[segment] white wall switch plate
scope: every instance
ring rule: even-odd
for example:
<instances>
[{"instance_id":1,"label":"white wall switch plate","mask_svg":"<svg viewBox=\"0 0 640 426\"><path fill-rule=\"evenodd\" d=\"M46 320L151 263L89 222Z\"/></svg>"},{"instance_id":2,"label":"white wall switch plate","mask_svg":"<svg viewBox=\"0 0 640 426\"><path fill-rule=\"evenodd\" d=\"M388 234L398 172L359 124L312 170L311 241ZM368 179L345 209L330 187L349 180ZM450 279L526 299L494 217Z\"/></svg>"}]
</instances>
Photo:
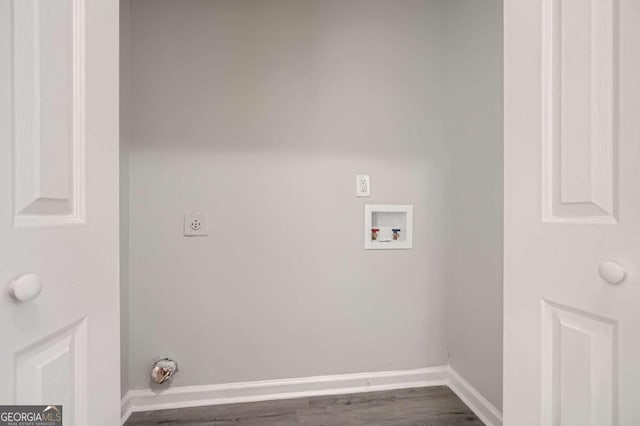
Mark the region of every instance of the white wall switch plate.
<instances>
[{"instance_id":1,"label":"white wall switch plate","mask_svg":"<svg viewBox=\"0 0 640 426\"><path fill-rule=\"evenodd\" d=\"M356 175L356 195L359 197L366 197L370 196L370 175Z\"/></svg>"},{"instance_id":2,"label":"white wall switch plate","mask_svg":"<svg viewBox=\"0 0 640 426\"><path fill-rule=\"evenodd\" d=\"M207 236L208 232L207 213L202 213L193 212L191 213L185 213L184 218L184 236Z\"/></svg>"}]
</instances>

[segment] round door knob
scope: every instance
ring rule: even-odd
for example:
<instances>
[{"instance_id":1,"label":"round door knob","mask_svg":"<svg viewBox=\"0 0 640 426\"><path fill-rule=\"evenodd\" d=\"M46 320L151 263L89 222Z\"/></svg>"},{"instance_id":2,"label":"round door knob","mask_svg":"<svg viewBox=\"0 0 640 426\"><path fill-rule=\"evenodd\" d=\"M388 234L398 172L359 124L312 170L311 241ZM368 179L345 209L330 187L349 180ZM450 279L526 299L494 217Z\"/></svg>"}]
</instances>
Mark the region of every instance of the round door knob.
<instances>
[{"instance_id":1,"label":"round door knob","mask_svg":"<svg viewBox=\"0 0 640 426\"><path fill-rule=\"evenodd\" d=\"M626 274L622 266L615 262L611 261L603 262L599 267L599 273L602 278L606 281L611 284L618 284L625 280Z\"/></svg>"},{"instance_id":2,"label":"round door knob","mask_svg":"<svg viewBox=\"0 0 640 426\"><path fill-rule=\"evenodd\" d=\"M24 303L35 299L41 292L42 288L38 277L34 274L26 274L21 276L12 282L9 287L9 293L16 301Z\"/></svg>"}]
</instances>

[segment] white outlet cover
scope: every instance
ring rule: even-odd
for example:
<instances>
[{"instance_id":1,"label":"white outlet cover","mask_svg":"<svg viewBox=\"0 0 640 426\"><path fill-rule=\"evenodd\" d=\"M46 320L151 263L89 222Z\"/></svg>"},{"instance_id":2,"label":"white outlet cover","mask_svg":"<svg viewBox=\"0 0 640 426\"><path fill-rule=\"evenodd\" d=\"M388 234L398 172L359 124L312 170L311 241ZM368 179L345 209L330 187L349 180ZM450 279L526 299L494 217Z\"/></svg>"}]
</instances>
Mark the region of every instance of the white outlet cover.
<instances>
[{"instance_id":1,"label":"white outlet cover","mask_svg":"<svg viewBox=\"0 0 640 426\"><path fill-rule=\"evenodd\" d=\"M205 213L191 212L193 213L185 213L184 218L184 236L208 236L208 227L207 214Z\"/></svg>"},{"instance_id":2,"label":"white outlet cover","mask_svg":"<svg viewBox=\"0 0 640 426\"><path fill-rule=\"evenodd\" d=\"M356 175L356 196L361 197L367 197L371 195L370 186L370 175Z\"/></svg>"}]
</instances>

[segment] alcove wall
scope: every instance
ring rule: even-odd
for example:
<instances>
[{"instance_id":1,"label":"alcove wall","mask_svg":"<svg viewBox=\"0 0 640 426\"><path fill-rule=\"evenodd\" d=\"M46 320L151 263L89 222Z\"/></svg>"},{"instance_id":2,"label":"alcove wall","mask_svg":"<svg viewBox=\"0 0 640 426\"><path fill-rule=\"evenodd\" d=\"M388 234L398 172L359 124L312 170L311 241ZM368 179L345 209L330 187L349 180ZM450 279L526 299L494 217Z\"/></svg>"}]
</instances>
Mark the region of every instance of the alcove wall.
<instances>
[{"instance_id":1,"label":"alcove wall","mask_svg":"<svg viewBox=\"0 0 640 426\"><path fill-rule=\"evenodd\" d=\"M181 365L172 387L376 371L403 370L446 365L452 360L495 406L500 406L501 316L501 185L494 169L501 168L501 112L495 102L501 95L499 2L495 1L452 0L326 0L322 1L122 0L122 72L124 113L122 144L123 237L123 391L149 388L149 366L160 356L174 356ZM414 206L413 248L406 250L363 250L363 204L410 204ZM208 213L210 236L184 238L182 216L191 210ZM473 278L459 272L468 259L488 250L494 261ZM460 209L479 209L489 223L486 244L474 244L484 237L473 232L477 224ZM477 349L478 340L463 338L475 325L489 336L476 363L461 353ZM372 197L355 197L355 175L370 174ZM482 290L486 307L471 306L469 297ZM487 166L465 164L480 151ZM472 189L492 194L485 198L469 193Z\"/></svg>"}]
</instances>

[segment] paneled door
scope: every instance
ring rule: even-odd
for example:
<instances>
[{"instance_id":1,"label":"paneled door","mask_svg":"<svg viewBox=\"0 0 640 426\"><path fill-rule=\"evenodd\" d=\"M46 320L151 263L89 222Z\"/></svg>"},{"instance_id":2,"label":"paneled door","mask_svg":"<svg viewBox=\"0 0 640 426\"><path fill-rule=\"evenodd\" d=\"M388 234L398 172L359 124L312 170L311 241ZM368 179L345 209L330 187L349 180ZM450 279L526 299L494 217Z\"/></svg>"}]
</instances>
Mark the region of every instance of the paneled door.
<instances>
[{"instance_id":1,"label":"paneled door","mask_svg":"<svg viewBox=\"0 0 640 426\"><path fill-rule=\"evenodd\" d=\"M640 426L640 0L510 0L505 2L505 203L504 386L504 423L508 426L589 426Z\"/></svg>"},{"instance_id":2,"label":"paneled door","mask_svg":"<svg viewBox=\"0 0 640 426\"><path fill-rule=\"evenodd\" d=\"M0 0L0 369L0 404L62 404L65 426L112 426L119 423L118 172L118 0Z\"/></svg>"}]
</instances>

